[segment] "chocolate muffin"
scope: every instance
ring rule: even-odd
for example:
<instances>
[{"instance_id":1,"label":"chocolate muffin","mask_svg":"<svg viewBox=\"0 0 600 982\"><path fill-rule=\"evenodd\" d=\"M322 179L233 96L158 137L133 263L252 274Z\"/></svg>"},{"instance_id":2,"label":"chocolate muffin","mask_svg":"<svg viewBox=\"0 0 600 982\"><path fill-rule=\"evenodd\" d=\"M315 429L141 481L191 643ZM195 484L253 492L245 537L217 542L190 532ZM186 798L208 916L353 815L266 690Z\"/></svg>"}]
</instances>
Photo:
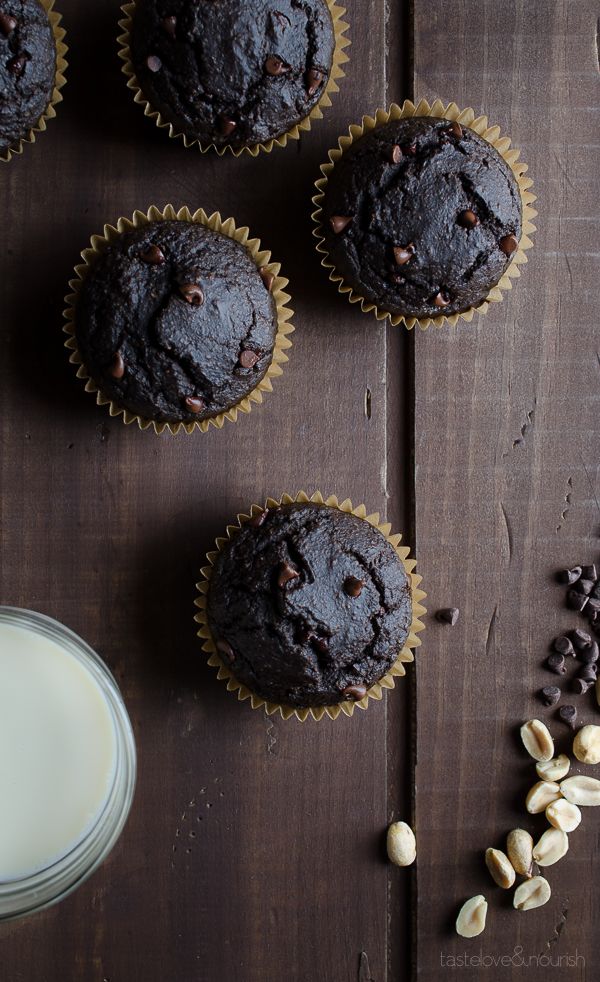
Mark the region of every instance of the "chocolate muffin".
<instances>
[{"instance_id":1,"label":"chocolate muffin","mask_svg":"<svg viewBox=\"0 0 600 982\"><path fill-rule=\"evenodd\" d=\"M132 61L139 85L148 101L177 132L206 145L247 147L279 137L308 115L323 93L331 70L335 40L331 16L324 0L205 0L138 0L133 16L130 44Z\"/></svg>"},{"instance_id":2,"label":"chocolate muffin","mask_svg":"<svg viewBox=\"0 0 600 982\"><path fill-rule=\"evenodd\" d=\"M392 314L408 317L430 318L462 312L481 303L503 275L517 249L522 227L522 205L518 185L510 168L493 146L468 128L446 119L416 117L387 122L356 140L336 162L326 185L322 216L324 245L337 271L360 296Z\"/></svg>"},{"instance_id":3,"label":"chocolate muffin","mask_svg":"<svg viewBox=\"0 0 600 982\"><path fill-rule=\"evenodd\" d=\"M51 25L47 14L39 0L0 0L0 154L16 146L38 122L50 103L55 83L56 67L56 45Z\"/></svg>"},{"instance_id":4,"label":"chocolate muffin","mask_svg":"<svg viewBox=\"0 0 600 982\"><path fill-rule=\"evenodd\" d=\"M296 503L264 511L246 523L216 558L208 594L207 611L208 622L219 653L240 683L265 700L298 708L324 706L363 698L368 688L390 670L408 636L412 615L411 585L400 558L382 533L364 520L326 505Z\"/></svg>"},{"instance_id":5,"label":"chocolate muffin","mask_svg":"<svg viewBox=\"0 0 600 982\"><path fill-rule=\"evenodd\" d=\"M81 287L75 314L75 330L78 347L87 369L102 393L123 408L144 418L160 422L193 422L212 417L232 407L251 391L264 376L271 361L277 329L277 308L270 291L273 278L266 268L261 274L245 247L230 238L195 222L169 220L152 222L125 233L103 250L93 263Z\"/></svg>"}]
</instances>

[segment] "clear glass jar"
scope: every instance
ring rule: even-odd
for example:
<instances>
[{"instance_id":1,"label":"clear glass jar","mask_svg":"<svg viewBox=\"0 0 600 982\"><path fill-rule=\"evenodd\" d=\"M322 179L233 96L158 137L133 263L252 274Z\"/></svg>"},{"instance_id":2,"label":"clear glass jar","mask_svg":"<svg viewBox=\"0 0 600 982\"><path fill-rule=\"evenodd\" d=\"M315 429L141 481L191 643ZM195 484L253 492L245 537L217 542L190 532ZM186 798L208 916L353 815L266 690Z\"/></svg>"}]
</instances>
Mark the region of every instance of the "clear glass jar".
<instances>
[{"instance_id":1,"label":"clear glass jar","mask_svg":"<svg viewBox=\"0 0 600 982\"><path fill-rule=\"evenodd\" d=\"M105 699L114 727L116 747L116 758L112 783L105 802L93 825L71 851L41 871L13 880L0 882L0 922L38 911L63 899L87 879L108 856L123 829L133 801L136 778L136 749L131 723L116 681L103 661L81 638L54 619L32 611L0 606L0 622L27 629L48 638L73 655L94 680Z\"/></svg>"}]
</instances>

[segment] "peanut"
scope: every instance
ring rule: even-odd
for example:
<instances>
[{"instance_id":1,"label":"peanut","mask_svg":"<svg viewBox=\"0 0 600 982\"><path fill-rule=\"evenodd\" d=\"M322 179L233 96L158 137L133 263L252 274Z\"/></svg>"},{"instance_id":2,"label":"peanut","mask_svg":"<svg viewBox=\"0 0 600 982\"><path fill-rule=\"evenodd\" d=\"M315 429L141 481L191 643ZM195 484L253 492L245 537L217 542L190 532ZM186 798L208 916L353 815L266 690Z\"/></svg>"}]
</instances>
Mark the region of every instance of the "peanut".
<instances>
[{"instance_id":1,"label":"peanut","mask_svg":"<svg viewBox=\"0 0 600 982\"><path fill-rule=\"evenodd\" d=\"M567 833L574 831L580 824L582 817L581 812L577 805L572 804L563 797L549 804L545 811L546 816L550 824L555 828Z\"/></svg>"},{"instance_id":2,"label":"peanut","mask_svg":"<svg viewBox=\"0 0 600 982\"><path fill-rule=\"evenodd\" d=\"M570 767L570 760L564 753L546 762L538 762L536 765L536 771L541 780L554 782L562 780L568 774Z\"/></svg>"},{"instance_id":3,"label":"peanut","mask_svg":"<svg viewBox=\"0 0 600 982\"><path fill-rule=\"evenodd\" d=\"M550 885L546 879L540 876L536 876L520 884L515 891L513 901L514 908L518 910L529 910L543 905L550 899L551 893Z\"/></svg>"},{"instance_id":4,"label":"peanut","mask_svg":"<svg viewBox=\"0 0 600 982\"><path fill-rule=\"evenodd\" d=\"M487 911L488 906L484 896L478 895L471 898L464 903L458 915L456 922L456 932L461 936L467 938L475 937L481 934L485 928Z\"/></svg>"},{"instance_id":5,"label":"peanut","mask_svg":"<svg viewBox=\"0 0 600 982\"><path fill-rule=\"evenodd\" d=\"M576 758L583 763L594 765L600 763L600 726L594 725L585 725L576 735L573 744L573 752Z\"/></svg>"},{"instance_id":6,"label":"peanut","mask_svg":"<svg viewBox=\"0 0 600 982\"><path fill-rule=\"evenodd\" d=\"M522 725L520 732L522 741L527 752L537 761L549 761L553 757L554 751L554 744L551 736L545 724L539 720L533 719Z\"/></svg>"},{"instance_id":7,"label":"peanut","mask_svg":"<svg viewBox=\"0 0 600 982\"><path fill-rule=\"evenodd\" d=\"M533 852L533 859L539 866L544 867L552 865L562 858L568 850L569 845L567 833L556 828L549 828L542 835L534 847Z\"/></svg>"},{"instance_id":8,"label":"peanut","mask_svg":"<svg viewBox=\"0 0 600 982\"><path fill-rule=\"evenodd\" d=\"M489 872L497 885L504 889L508 889L513 886L515 879L515 871L510 861L503 851L492 848L487 848L485 855L485 861Z\"/></svg>"},{"instance_id":9,"label":"peanut","mask_svg":"<svg viewBox=\"0 0 600 982\"><path fill-rule=\"evenodd\" d=\"M576 775L562 781L560 786L563 797L571 803L580 806L596 806L600 805L600 780L584 775Z\"/></svg>"},{"instance_id":10,"label":"peanut","mask_svg":"<svg viewBox=\"0 0 600 982\"><path fill-rule=\"evenodd\" d=\"M532 854L533 850L533 840L531 835L527 831L518 828L511 831L507 837L507 853L514 870L519 874L529 878L532 874L533 858Z\"/></svg>"},{"instance_id":11,"label":"peanut","mask_svg":"<svg viewBox=\"0 0 600 982\"><path fill-rule=\"evenodd\" d=\"M538 814L544 811L550 803L561 797L560 787L557 783L545 781L539 781L531 788L526 797L526 805L527 811L531 814Z\"/></svg>"},{"instance_id":12,"label":"peanut","mask_svg":"<svg viewBox=\"0 0 600 982\"><path fill-rule=\"evenodd\" d=\"M416 843L415 836L411 828L404 822L397 821L391 824L388 829L387 836L387 851L390 861L401 867L409 866L415 861L416 855Z\"/></svg>"}]
</instances>

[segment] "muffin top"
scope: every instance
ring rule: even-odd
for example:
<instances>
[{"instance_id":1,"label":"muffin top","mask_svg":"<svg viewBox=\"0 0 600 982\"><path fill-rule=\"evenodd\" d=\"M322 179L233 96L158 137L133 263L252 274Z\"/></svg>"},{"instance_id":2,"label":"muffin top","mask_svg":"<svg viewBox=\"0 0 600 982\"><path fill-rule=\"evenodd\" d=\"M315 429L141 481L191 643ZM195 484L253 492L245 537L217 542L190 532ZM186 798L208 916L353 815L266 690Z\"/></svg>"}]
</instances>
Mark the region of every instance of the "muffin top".
<instances>
[{"instance_id":1,"label":"muffin top","mask_svg":"<svg viewBox=\"0 0 600 982\"><path fill-rule=\"evenodd\" d=\"M447 119L416 117L388 122L356 140L334 166L327 183L323 205L323 232L326 248L336 269L360 296L393 314L423 318L457 313L480 304L505 271L520 239L522 210L519 189L510 167L493 147L473 131Z\"/></svg>"},{"instance_id":2,"label":"muffin top","mask_svg":"<svg viewBox=\"0 0 600 982\"><path fill-rule=\"evenodd\" d=\"M400 558L381 532L362 519L323 504L289 504L262 512L246 523L216 558L208 595L207 618L219 653L238 681L266 700L295 707L314 707L361 699L368 688L391 668L408 636L412 614L410 582Z\"/></svg>"},{"instance_id":3,"label":"muffin top","mask_svg":"<svg viewBox=\"0 0 600 982\"><path fill-rule=\"evenodd\" d=\"M197 223L173 220L149 223L123 234L96 257L81 287L76 312L76 338L85 366L103 394L134 414L160 422L191 422L211 417L231 407L251 391L264 376L271 361L277 329L277 311L270 289L273 277L266 268L260 272L245 247L226 236Z\"/></svg>"},{"instance_id":4,"label":"muffin top","mask_svg":"<svg viewBox=\"0 0 600 982\"><path fill-rule=\"evenodd\" d=\"M18 144L38 122L50 102L55 82L56 66L56 46L48 15L38 0L0 0L0 153Z\"/></svg>"},{"instance_id":5,"label":"muffin top","mask_svg":"<svg viewBox=\"0 0 600 982\"><path fill-rule=\"evenodd\" d=\"M202 0L137 0L132 29L131 52L138 83L152 106L178 131L207 145L240 147L253 145L278 137L306 117L322 95L329 76L335 43L331 17L325 0Z\"/></svg>"}]
</instances>

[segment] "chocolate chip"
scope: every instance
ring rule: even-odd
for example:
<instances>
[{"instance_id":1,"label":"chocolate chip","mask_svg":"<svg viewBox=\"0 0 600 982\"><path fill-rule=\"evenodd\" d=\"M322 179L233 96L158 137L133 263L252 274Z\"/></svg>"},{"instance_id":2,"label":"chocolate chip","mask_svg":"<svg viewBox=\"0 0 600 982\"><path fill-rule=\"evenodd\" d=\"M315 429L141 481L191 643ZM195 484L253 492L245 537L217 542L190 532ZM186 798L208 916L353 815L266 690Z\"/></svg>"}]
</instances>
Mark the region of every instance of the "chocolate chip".
<instances>
[{"instance_id":1,"label":"chocolate chip","mask_svg":"<svg viewBox=\"0 0 600 982\"><path fill-rule=\"evenodd\" d=\"M573 656L575 653L572 642L567 636L559 636L553 641L553 650L567 656Z\"/></svg>"},{"instance_id":2,"label":"chocolate chip","mask_svg":"<svg viewBox=\"0 0 600 982\"><path fill-rule=\"evenodd\" d=\"M591 596L596 599L600 599L600 581L597 580L591 593Z\"/></svg>"},{"instance_id":3,"label":"chocolate chip","mask_svg":"<svg viewBox=\"0 0 600 982\"><path fill-rule=\"evenodd\" d=\"M156 245L152 244L140 253L140 259L147 264L158 265L165 263L165 257L161 249Z\"/></svg>"},{"instance_id":4,"label":"chocolate chip","mask_svg":"<svg viewBox=\"0 0 600 982\"><path fill-rule=\"evenodd\" d=\"M283 589L287 583L296 578L300 575L298 571L291 566L287 561L280 564L277 583L280 589Z\"/></svg>"},{"instance_id":5,"label":"chocolate chip","mask_svg":"<svg viewBox=\"0 0 600 982\"><path fill-rule=\"evenodd\" d=\"M358 684L356 685L352 685L347 687L342 690L342 695L347 699L353 701L360 701L367 694L367 687L363 684Z\"/></svg>"},{"instance_id":6,"label":"chocolate chip","mask_svg":"<svg viewBox=\"0 0 600 982\"><path fill-rule=\"evenodd\" d=\"M13 32L17 25L17 20L13 17L0 11L0 31L6 38Z\"/></svg>"},{"instance_id":7,"label":"chocolate chip","mask_svg":"<svg viewBox=\"0 0 600 982\"><path fill-rule=\"evenodd\" d=\"M235 659L235 655L233 649L229 643L224 640L220 639L215 642L216 649L224 655L231 664Z\"/></svg>"},{"instance_id":8,"label":"chocolate chip","mask_svg":"<svg viewBox=\"0 0 600 982\"><path fill-rule=\"evenodd\" d=\"M409 243L405 246L394 247L394 256L396 264L401 266L407 263L412 258L416 251L413 243Z\"/></svg>"},{"instance_id":9,"label":"chocolate chip","mask_svg":"<svg viewBox=\"0 0 600 982\"><path fill-rule=\"evenodd\" d=\"M327 639L313 635L311 641L314 647L319 653L323 654L327 654L329 650L329 647Z\"/></svg>"},{"instance_id":10,"label":"chocolate chip","mask_svg":"<svg viewBox=\"0 0 600 982\"><path fill-rule=\"evenodd\" d=\"M197 414L201 412L205 409L205 403L203 399L199 397L193 396L187 396L185 399L185 404L189 411L193 413Z\"/></svg>"},{"instance_id":11,"label":"chocolate chip","mask_svg":"<svg viewBox=\"0 0 600 982\"><path fill-rule=\"evenodd\" d=\"M457 121L453 121L448 127L445 132L448 134L453 136L458 139L462 138L463 132L461 125Z\"/></svg>"},{"instance_id":12,"label":"chocolate chip","mask_svg":"<svg viewBox=\"0 0 600 982\"><path fill-rule=\"evenodd\" d=\"M581 667L577 673L577 677L587 681L594 682L597 677L598 667L597 663L593 663L589 664L586 664Z\"/></svg>"},{"instance_id":13,"label":"chocolate chip","mask_svg":"<svg viewBox=\"0 0 600 982\"><path fill-rule=\"evenodd\" d=\"M600 612L600 599L589 597L587 600L586 612L586 616L590 616L594 619Z\"/></svg>"},{"instance_id":14,"label":"chocolate chip","mask_svg":"<svg viewBox=\"0 0 600 982\"><path fill-rule=\"evenodd\" d=\"M27 60L26 56L23 54L18 54L9 60L7 67L11 74L20 77L23 73Z\"/></svg>"},{"instance_id":15,"label":"chocolate chip","mask_svg":"<svg viewBox=\"0 0 600 982\"><path fill-rule=\"evenodd\" d=\"M333 216L329 219L333 232L338 235L341 232L352 222L353 218L352 216L348 217L338 216Z\"/></svg>"},{"instance_id":16,"label":"chocolate chip","mask_svg":"<svg viewBox=\"0 0 600 982\"><path fill-rule=\"evenodd\" d=\"M455 607L448 608L444 608L437 610L435 615L437 620L443 623L447 623L453 626L457 623L459 616L459 609Z\"/></svg>"},{"instance_id":17,"label":"chocolate chip","mask_svg":"<svg viewBox=\"0 0 600 982\"><path fill-rule=\"evenodd\" d=\"M475 212L470 209L467 209L459 213L457 220L461 226L467 229L473 228L479 224L479 219Z\"/></svg>"},{"instance_id":18,"label":"chocolate chip","mask_svg":"<svg viewBox=\"0 0 600 982\"><path fill-rule=\"evenodd\" d=\"M591 564L589 565L582 566L582 578L589 580L596 581L598 577L597 574L597 570L595 564Z\"/></svg>"},{"instance_id":19,"label":"chocolate chip","mask_svg":"<svg viewBox=\"0 0 600 982\"><path fill-rule=\"evenodd\" d=\"M175 15L163 17L162 26L166 33L175 39L176 31L177 19Z\"/></svg>"},{"instance_id":20,"label":"chocolate chip","mask_svg":"<svg viewBox=\"0 0 600 982\"><path fill-rule=\"evenodd\" d=\"M448 306L451 302L451 297L446 290L442 289L435 295L434 302L435 306L442 308Z\"/></svg>"},{"instance_id":21,"label":"chocolate chip","mask_svg":"<svg viewBox=\"0 0 600 982\"><path fill-rule=\"evenodd\" d=\"M577 716L577 708L571 705L564 705L558 709L558 718L572 729L574 729Z\"/></svg>"},{"instance_id":22,"label":"chocolate chip","mask_svg":"<svg viewBox=\"0 0 600 982\"><path fill-rule=\"evenodd\" d=\"M519 243L515 235L510 234L501 238L498 244L501 251L508 257L512 255L518 248Z\"/></svg>"},{"instance_id":23,"label":"chocolate chip","mask_svg":"<svg viewBox=\"0 0 600 982\"><path fill-rule=\"evenodd\" d=\"M400 145L393 145L391 152L391 160L394 164L398 164L401 160L403 155Z\"/></svg>"},{"instance_id":24,"label":"chocolate chip","mask_svg":"<svg viewBox=\"0 0 600 982\"><path fill-rule=\"evenodd\" d=\"M307 70L305 78L306 84L306 90L309 97L313 96L321 85L325 76L323 71L313 67Z\"/></svg>"},{"instance_id":25,"label":"chocolate chip","mask_svg":"<svg viewBox=\"0 0 600 982\"><path fill-rule=\"evenodd\" d=\"M577 592L579 592L585 595L590 595L596 583L592 580L584 579L582 574L582 576L577 583L575 588Z\"/></svg>"},{"instance_id":26,"label":"chocolate chip","mask_svg":"<svg viewBox=\"0 0 600 982\"><path fill-rule=\"evenodd\" d=\"M218 119L219 130L221 134L226 137L231 135L237 127L236 121L224 116L220 116Z\"/></svg>"},{"instance_id":27,"label":"chocolate chip","mask_svg":"<svg viewBox=\"0 0 600 982\"><path fill-rule=\"evenodd\" d=\"M546 686L539 691L540 698L545 706L550 707L556 704L561 699L561 690L556 686Z\"/></svg>"},{"instance_id":28,"label":"chocolate chip","mask_svg":"<svg viewBox=\"0 0 600 982\"><path fill-rule=\"evenodd\" d=\"M112 377L118 380L124 376L125 370L125 364L121 353L118 350L114 355L110 367L109 372Z\"/></svg>"},{"instance_id":29,"label":"chocolate chip","mask_svg":"<svg viewBox=\"0 0 600 982\"><path fill-rule=\"evenodd\" d=\"M567 598L567 608L577 611L582 612L588 602L588 597L580 593L573 589L568 591Z\"/></svg>"},{"instance_id":30,"label":"chocolate chip","mask_svg":"<svg viewBox=\"0 0 600 982\"><path fill-rule=\"evenodd\" d=\"M162 63L160 59L157 55L149 55L146 60L147 67L151 72L155 73L159 71L162 67Z\"/></svg>"},{"instance_id":31,"label":"chocolate chip","mask_svg":"<svg viewBox=\"0 0 600 982\"><path fill-rule=\"evenodd\" d=\"M556 652L549 655L545 663L547 668L554 673L560 675L566 674L567 668L566 670L565 659L563 655Z\"/></svg>"},{"instance_id":32,"label":"chocolate chip","mask_svg":"<svg viewBox=\"0 0 600 982\"><path fill-rule=\"evenodd\" d=\"M249 519L249 520L246 524L251 527L257 528L263 525L266 519L268 513L268 509L259 512Z\"/></svg>"},{"instance_id":33,"label":"chocolate chip","mask_svg":"<svg viewBox=\"0 0 600 982\"><path fill-rule=\"evenodd\" d=\"M345 580L343 586L344 592L349 596L356 599L361 593L364 586L364 581L353 576L348 576Z\"/></svg>"},{"instance_id":34,"label":"chocolate chip","mask_svg":"<svg viewBox=\"0 0 600 982\"><path fill-rule=\"evenodd\" d=\"M275 278L275 274L269 270L267 266L264 266L259 269L259 273L267 290L271 292L272 288Z\"/></svg>"},{"instance_id":35,"label":"chocolate chip","mask_svg":"<svg viewBox=\"0 0 600 982\"><path fill-rule=\"evenodd\" d=\"M404 156L415 156L417 149L416 143L413 143L409 145L404 145L401 147L401 151Z\"/></svg>"},{"instance_id":36,"label":"chocolate chip","mask_svg":"<svg viewBox=\"0 0 600 982\"><path fill-rule=\"evenodd\" d=\"M570 631L570 636L575 648L580 651L592 643L592 638L587 632L579 628Z\"/></svg>"},{"instance_id":37,"label":"chocolate chip","mask_svg":"<svg viewBox=\"0 0 600 982\"><path fill-rule=\"evenodd\" d=\"M269 55L266 60L264 67L267 74L271 76L279 76L290 71L290 66L283 61L282 59L275 55Z\"/></svg>"},{"instance_id":38,"label":"chocolate chip","mask_svg":"<svg viewBox=\"0 0 600 982\"><path fill-rule=\"evenodd\" d=\"M559 581L568 585L573 585L581 577L582 569L579 565L570 569L561 570L558 574Z\"/></svg>"},{"instance_id":39,"label":"chocolate chip","mask_svg":"<svg viewBox=\"0 0 600 982\"><path fill-rule=\"evenodd\" d=\"M191 283L179 284L179 293L186 302L194 306L201 306L204 302L204 294L202 288L197 284Z\"/></svg>"},{"instance_id":40,"label":"chocolate chip","mask_svg":"<svg viewBox=\"0 0 600 982\"><path fill-rule=\"evenodd\" d=\"M581 695L588 691L588 690L593 684L593 680L586 680L579 676L572 680L571 686L573 691L577 694Z\"/></svg>"},{"instance_id":41,"label":"chocolate chip","mask_svg":"<svg viewBox=\"0 0 600 982\"><path fill-rule=\"evenodd\" d=\"M260 359L260 354L250 349L243 349L239 356L239 363L244 369L249 369L255 366Z\"/></svg>"}]
</instances>

